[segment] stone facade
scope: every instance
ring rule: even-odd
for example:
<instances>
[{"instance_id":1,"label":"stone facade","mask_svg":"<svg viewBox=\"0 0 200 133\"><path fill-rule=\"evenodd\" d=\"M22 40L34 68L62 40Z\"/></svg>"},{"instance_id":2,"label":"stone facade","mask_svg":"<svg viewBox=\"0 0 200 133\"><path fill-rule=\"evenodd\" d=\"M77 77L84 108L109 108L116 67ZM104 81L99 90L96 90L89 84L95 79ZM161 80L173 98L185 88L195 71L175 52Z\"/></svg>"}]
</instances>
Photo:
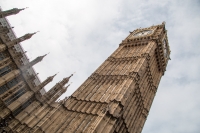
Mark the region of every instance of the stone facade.
<instances>
[{"instance_id":1,"label":"stone facade","mask_svg":"<svg viewBox=\"0 0 200 133\"><path fill-rule=\"evenodd\" d=\"M117 49L103 63L70 97L58 102L54 102L67 90L68 86L65 87L72 75L64 79L53 87L47 92L44 91L43 87L53 80L56 74L47 78L44 82L40 82L32 67L43 59L46 55L38 57L29 63L25 54L19 43L31 38L35 33L31 34L27 34L19 38L16 38L5 17L19 13L22 9L15 9L5 11L0 11L0 111L1 127L0 131L22 133L82 133L139 133L141 132L147 117L161 78L164 74L169 59L170 51L168 43L167 34L164 23L146 28L133 30L129 36L122 41Z\"/></svg>"}]
</instances>

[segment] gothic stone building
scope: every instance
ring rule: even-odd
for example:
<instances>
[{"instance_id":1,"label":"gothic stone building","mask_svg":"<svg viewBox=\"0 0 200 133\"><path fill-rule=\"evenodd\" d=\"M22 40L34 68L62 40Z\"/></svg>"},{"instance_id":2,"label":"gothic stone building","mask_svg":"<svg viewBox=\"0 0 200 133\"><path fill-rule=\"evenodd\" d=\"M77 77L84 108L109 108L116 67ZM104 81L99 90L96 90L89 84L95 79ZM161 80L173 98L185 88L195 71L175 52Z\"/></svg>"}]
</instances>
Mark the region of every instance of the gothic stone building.
<instances>
[{"instance_id":1,"label":"gothic stone building","mask_svg":"<svg viewBox=\"0 0 200 133\"><path fill-rule=\"evenodd\" d=\"M43 89L45 85L52 81L55 75L48 77L45 81L40 82L32 66L41 61L47 55L41 56L29 62L25 53L20 44L22 42L32 37L35 33L25 35L17 39L12 29L5 17L19 13L22 9L15 8L7 11L0 11L0 121L0 132L33 133L106 133L139 133L141 132L147 117L161 78L164 74L169 59L170 51L168 43L167 32L164 23L146 28L137 29L132 32L121 42L119 46L103 63L70 97L58 102L54 102L68 89L67 83L72 75L64 79L53 87L47 92Z\"/></svg>"}]
</instances>

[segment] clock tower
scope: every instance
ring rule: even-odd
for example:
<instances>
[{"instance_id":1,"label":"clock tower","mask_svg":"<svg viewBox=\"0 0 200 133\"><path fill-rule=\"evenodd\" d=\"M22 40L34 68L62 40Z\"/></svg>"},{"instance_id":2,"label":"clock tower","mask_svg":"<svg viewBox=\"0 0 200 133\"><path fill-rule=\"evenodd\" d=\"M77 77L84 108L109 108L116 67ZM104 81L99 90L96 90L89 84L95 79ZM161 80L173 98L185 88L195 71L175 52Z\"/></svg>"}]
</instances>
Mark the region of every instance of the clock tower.
<instances>
[{"instance_id":1,"label":"clock tower","mask_svg":"<svg viewBox=\"0 0 200 133\"><path fill-rule=\"evenodd\" d=\"M161 23L163 24L141 29L137 29L130 33L127 38L124 39L114 53L104 61L100 67L83 83L65 103L65 108L71 112L71 114L68 118L71 123L64 122L62 127L66 129L67 132L81 131L91 133L91 132L104 133L122 133L137 133L141 132L147 117L161 78L164 75L169 58L170 52L167 35L167 31L165 28L165 22ZM62 131L61 127L58 131Z\"/></svg>"}]
</instances>

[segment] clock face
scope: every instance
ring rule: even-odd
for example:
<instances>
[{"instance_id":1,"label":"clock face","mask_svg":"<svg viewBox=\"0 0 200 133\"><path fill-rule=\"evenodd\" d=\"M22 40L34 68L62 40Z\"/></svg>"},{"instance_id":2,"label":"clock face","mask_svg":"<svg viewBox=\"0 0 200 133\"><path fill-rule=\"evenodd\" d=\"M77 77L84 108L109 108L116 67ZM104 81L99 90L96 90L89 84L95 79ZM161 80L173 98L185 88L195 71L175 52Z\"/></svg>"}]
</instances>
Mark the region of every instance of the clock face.
<instances>
[{"instance_id":1,"label":"clock face","mask_svg":"<svg viewBox=\"0 0 200 133\"><path fill-rule=\"evenodd\" d=\"M146 30L139 32L133 35L135 37L143 36L148 35L152 33L152 30Z\"/></svg>"}]
</instances>

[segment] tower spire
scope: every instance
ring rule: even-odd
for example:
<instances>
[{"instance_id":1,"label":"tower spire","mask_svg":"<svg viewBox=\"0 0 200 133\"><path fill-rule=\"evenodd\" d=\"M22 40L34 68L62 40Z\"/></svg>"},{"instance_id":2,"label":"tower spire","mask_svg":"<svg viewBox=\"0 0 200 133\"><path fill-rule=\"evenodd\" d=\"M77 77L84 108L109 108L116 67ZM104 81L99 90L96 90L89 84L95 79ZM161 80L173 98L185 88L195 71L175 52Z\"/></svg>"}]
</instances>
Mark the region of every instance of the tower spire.
<instances>
[{"instance_id":1,"label":"tower spire","mask_svg":"<svg viewBox=\"0 0 200 133\"><path fill-rule=\"evenodd\" d=\"M41 62L43 59L47 54L46 54L42 56L39 56L32 61L25 65L20 67L21 70L24 71L28 69L33 66L39 62Z\"/></svg>"},{"instance_id":2,"label":"tower spire","mask_svg":"<svg viewBox=\"0 0 200 133\"><path fill-rule=\"evenodd\" d=\"M72 74L68 77L64 78L60 83L62 87L63 86L68 83L69 79L73 76L74 73Z\"/></svg>"},{"instance_id":3,"label":"tower spire","mask_svg":"<svg viewBox=\"0 0 200 133\"><path fill-rule=\"evenodd\" d=\"M49 83L53 81L54 77L59 73L54 74L54 75L49 77L41 83L41 84L36 87L35 87L33 91L36 92L39 90L40 90Z\"/></svg>"},{"instance_id":4,"label":"tower spire","mask_svg":"<svg viewBox=\"0 0 200 133\"><path fill-rule=\"evenodd\" d=\"M22 9L15 8L8 10L4 11L0 11L0 17L6 17L12 15L14 15L20 12L21 11L26 9L27 7L26 8L22 8Z\"/></svg>"},{"instance_id":5,"label":"tower spire","mask_svg":"<svg viewBox=\"0 0 200 133\"><path fill-rule=\"evenodd\" d=\"M38 32L40 31L37 31L37 32L25 34L26 35L19 37L21 38L17 38L11 41L6 43L6 44L8 47L8 48L12 47L18 43L19 43L26 40L30 39L32 36Z\"/></svg>"},{"instance_id":6,"label":"tower spire","mask_svg":"<svg viewBox=\"0 0 200 133\"><path fill-rule=\"evenodd\" d=\"M53 96L48 96L47 100L48 99L50 99L46 102L49 104L50 104L56 101L61 95L65 93L70 85L70 83L68 86L64 87L60 90L59 90L53 94L51 95ZM72 83L72 82L71 81L71 83Z\"/></svg>"},{"instance_id":7,"label":"tower spire","mask_svg":"<svg viewBox=\"0 0 200 133\"><path fill-rule=\"evenodd\" d=\"M67 82L68 84L69 79L74 75L72 73L69 77L65 78L60 82L58 83L54 86L43 96L42 100L48 102L48 100L49 100L53 97L55 97L53 96L59 93L57 92L61 93L58 95L62 95L65 91L66 93L68 86L69 88L69 85L65 87L64 86ZM55 101L57 99L56 97Z\"/></svg>"}]
</instances>

